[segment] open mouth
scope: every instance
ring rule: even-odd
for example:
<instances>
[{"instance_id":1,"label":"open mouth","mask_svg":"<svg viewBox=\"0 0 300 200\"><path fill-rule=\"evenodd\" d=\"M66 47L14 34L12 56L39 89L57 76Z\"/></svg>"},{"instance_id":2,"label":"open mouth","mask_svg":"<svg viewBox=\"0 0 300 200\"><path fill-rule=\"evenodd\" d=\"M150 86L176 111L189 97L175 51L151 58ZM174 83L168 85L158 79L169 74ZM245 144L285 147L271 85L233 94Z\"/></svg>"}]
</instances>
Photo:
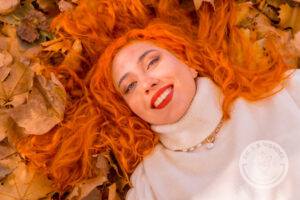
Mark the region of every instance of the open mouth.
<instances>
[{"instance_id":1,"label":"open mouth","mask_svg":"<svg viewBox=\"0 0 300 200\"><path fill-rule=\"evenodd\" d=\"M162 88L155 93L151 100L151 108L156 109L161 109L165 107L171 100L173 96L173 86L174 85L170 84L168 85L167 85Z\"/></svg>"}]
</instances>

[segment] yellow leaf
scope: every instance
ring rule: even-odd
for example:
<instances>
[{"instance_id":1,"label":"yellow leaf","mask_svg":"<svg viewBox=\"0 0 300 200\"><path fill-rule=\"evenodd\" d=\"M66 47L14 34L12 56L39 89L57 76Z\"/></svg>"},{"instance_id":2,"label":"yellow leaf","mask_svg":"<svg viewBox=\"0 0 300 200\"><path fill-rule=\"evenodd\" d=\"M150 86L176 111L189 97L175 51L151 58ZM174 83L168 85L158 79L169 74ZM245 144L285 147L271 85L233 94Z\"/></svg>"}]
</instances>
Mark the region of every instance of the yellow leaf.
<instances>
[{"instance_id":1,"label":"yellow leaf","mask_svg":"<svg viewBox=\"0 0 300 200\"><path fill-rule=\"evenodd\" d=\"M116 189L116 183L114 183L110 186L109 187L109 193L108 200L120 200L120 198L117 193L116 191L117 187Z\"/></svg>"},{"instance_id":2,"label":"yellow leaf","mask_svg":"<svg viewBox=\"0 0 300 200\"><path fill-rule=\"evenodd\" d=\"M57 38L59 39L56 39L41 43L41 44L44 48L43 47L43 51L58 52L64 53L72 48L72 42L68 40L64 40L61 38Z\"/></svg>"},{"instance_id":3,"label":"yellow leaf","mask_svg":"<svg viewBox=\"0 0 300 200\"><path fill-rule=\"evenodd\" d=\"M47 197L48 194L53 191L52 184L45 176L30 168L23 162L19 159L18 160L18 155L13 156L6 160L6 162L0 161L2 165L4 164L14 166L15 168L11 174L1 182L3 183L0 186L0 200L30 200L42 198Z\"/></svg>"},{"instance_id":4,"label":"yellow leaf","mask_svg":"<svg viewBox=\"0 0 300 200\"><path fill-rule=\"evenodd\" d=\"M78 71L80 69L81 61L80 57L81 55L82 49L82 45L80 40L75 40L72 46L72 47L65 58L62 64L63 65L67 66L75 71Z\"/></svg>"},{"instance_id":5,"label":"yellow leaf","mask_svg":"<svg viewBox=\"0 0 300 200\"><path fill-rule=\"evenodd\" d=\"M292 28L295 33L299 31L300 31L300 8L298 7L291 7L286 3L280 6L279 16L280 20L279 26L283 28Z\"/></svg>"}]
</instances>

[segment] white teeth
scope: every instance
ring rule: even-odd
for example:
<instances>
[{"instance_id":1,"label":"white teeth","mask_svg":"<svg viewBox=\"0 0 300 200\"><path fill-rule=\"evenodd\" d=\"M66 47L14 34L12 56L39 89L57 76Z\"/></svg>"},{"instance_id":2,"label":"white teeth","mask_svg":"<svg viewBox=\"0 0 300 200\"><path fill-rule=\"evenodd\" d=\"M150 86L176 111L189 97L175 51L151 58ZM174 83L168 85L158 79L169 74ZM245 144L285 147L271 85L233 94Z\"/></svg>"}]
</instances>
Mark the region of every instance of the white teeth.
<instances>
[{"instance_id":1,"label":"white teeth","mask_svg":"<svg viewBox=\"0 0 300 200\"><path fill-rule=\"evenodd\" d=\"M157 107L169 94L172 90L173 89L169 88L165 90L156 100L154 104L155 107Z\"/></svg>"}]
</instances>

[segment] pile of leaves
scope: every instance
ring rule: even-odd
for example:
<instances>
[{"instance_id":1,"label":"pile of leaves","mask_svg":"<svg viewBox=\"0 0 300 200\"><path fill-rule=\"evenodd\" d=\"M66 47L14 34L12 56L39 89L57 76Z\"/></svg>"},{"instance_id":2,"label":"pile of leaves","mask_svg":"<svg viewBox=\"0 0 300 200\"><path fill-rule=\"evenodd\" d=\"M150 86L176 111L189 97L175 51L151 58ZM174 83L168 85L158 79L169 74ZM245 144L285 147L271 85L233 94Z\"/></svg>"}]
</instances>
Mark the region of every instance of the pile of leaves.
<instances>
[{"instance_id":1,"label":"pile of leaves","mask_svg":"<svg viewBox=\"0 0 300 200\"><path fill-rule=\"evenodd\" d=\"M63 120L65 111L67 94L66 90L54 74L46 75L42 72L48 67L54 67L64 62L68 63L73 62L72 68L77 68L80 63L75 55L82 54L81 40L71 41L62 40L50 32L49 27L51 20L60 13L75 8L79 0L0 0L0 196L0 200L13 199L25 200L46 199L124 199L124 194L129 187L128 178L124 178L112 154L108 152L97 155L92 159L99 173L95 178L82 181L69 191L64 194L60 194L55 191L50 180L42 174L31 168L15 149L15 143L18 138L28 134L44 134L53 128ZM239 4L239 12L237 24L242 34L252 39L257 45L259 56L264 56L263 45L265 36L272 33L277 37L282 55L294 55L286 57L286 62L294 66L299 66L300 46L300 3L295 0L236 0ZM181 5L190 11L196 11L205 2L214 6L214 0L181 0ZM76 90L71 92L75 94Z\"/></svg>"}]
</instances>

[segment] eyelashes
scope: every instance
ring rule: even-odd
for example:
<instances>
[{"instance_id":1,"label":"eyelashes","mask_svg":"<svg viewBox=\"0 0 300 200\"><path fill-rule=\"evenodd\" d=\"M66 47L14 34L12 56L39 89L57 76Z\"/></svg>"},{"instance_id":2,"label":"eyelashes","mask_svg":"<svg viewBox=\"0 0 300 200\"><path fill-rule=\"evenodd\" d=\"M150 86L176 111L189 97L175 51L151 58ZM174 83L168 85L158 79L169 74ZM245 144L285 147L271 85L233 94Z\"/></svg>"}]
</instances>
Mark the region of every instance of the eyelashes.
<instances>
[{"instance_id":1,"label":"eyelashes","mask_svg":"<svg viewBox=\"0 0 300 200\"><path fill-rule=\"evenodd\" d=\"M125 94L126 94L131 90L132 90L135 85L137 82L135 81L133 82L132 82L126 87Z\"/></svg>"},{"instance_id":2,"label":"eyelashes","mask_svg":"<svg viewBox=\"0 0 300 200\"><path fill-rule=\"evenodd\" d=\"M154 59L153 58L149 64L148 63L147 70L149 69L149 68L160 60L160 56L156 56Z\"/></svg>"},{"instance_id":3,"label":"eyelashes","mask_svg":"<svg viewBox=\"0 0 300 200\"><path fill-rule=\"evenodd\" d=\"M135 82L131 82L126 88L124 93L126 94L129 93L133 88L134 90L134 88L137 83L137 81L133 81ZM147 66L147 70L154 65L160 60L160 56L156 56L155 58L151 60Z\"/></svg>"}]
</instances>

